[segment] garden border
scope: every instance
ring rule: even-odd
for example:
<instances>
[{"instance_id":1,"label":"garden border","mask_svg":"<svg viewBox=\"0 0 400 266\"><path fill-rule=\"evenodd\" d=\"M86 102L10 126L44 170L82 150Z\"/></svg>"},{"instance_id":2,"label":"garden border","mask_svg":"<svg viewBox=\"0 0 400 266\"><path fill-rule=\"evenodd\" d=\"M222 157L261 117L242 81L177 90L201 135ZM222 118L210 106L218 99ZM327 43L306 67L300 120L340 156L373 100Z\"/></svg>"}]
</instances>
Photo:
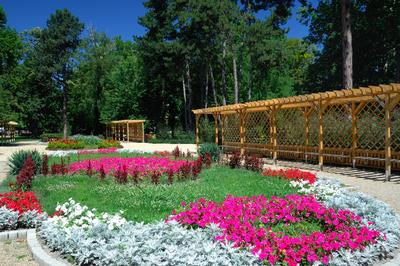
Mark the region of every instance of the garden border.
<instances>
[{"instance_id":1,"label":"garden border","mask_svg":"<svg viewBox=\"0 0 400 266\"><path fill-rule=\"evenodd\" d=\"M27 230L27 239L28 247L32 254L34 260L41 266L69 266L73 264L68 264L53 257L45 251L37 238L36 233L36 229L31 229Z\"/></svg>"}]
</instances>

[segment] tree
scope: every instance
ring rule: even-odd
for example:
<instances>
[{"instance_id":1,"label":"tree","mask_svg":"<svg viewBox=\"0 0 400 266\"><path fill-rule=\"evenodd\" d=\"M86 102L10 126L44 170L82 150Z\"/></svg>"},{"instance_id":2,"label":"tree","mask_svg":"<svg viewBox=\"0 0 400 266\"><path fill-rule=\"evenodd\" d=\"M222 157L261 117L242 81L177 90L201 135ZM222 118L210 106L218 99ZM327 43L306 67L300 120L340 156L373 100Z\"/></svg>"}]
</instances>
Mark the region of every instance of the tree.
<instances>
[{"instance_id":1,"label":"tree","mask_svg":"<svg viewBox=\"0 0 400 266\"><path fill-rule=\"evenodd\" d=\"M68 133L68 100L70 81L73 72L74 62L73 57L75 52L78 47L80 41L79 37L83 29L84 25L80 23L78 18L74 16L66 9L62 10L58 10L53 14L50 17L47 22L47 27L40 32L34 51L36 64L40 69L41 74L49 74L56 87L62 92L62 113L63 133L65 139Z\"/></svg>"},{"instance_id":2,"label":"tree","mask_svg":"<svg viewBox=\"0 0 400 266\"><path fill-rule=\"evenodd\" d=\"M341 0L342 12L341 10L342 32L342 56L343 60L342 64L343 70L342 69L343 75L343 87L346 89L353 88L353 61L352 40L351 25L350 16L350 12L351 0Z\"/></svg>"},{"instance_id":3,"label":"tree","mask_svg":"<svg viewBox=\"0 0 400 266\"><path fill-rule=\"evenodd\" d=\"M19 78L13 75L14 70L17 65L18 61L22 58L23 48L22 42L17 32L6 25L7 21L6 15L2 7L0 5L0 120L11 120L17 118L16 105L16 101L13 93L15 92L14 87L16 79Z\"/></svg>"}]
</instances>

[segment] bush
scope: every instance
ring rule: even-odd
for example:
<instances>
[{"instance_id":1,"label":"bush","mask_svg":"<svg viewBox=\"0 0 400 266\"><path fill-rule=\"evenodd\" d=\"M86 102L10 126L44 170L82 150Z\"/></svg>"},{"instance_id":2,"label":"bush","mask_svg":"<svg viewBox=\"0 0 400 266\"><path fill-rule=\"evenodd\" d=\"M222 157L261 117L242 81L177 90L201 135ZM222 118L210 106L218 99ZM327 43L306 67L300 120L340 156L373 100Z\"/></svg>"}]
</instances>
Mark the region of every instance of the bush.
<instances>
[{"instance_id":1,"label":"bush","mask_svg":"<svg viewBox=\"0 0 400 266\"><path fill-rule=\"evenodd\" d=\"M70 137L70 139L78 141L82 141L85 145L86 146L93 147L97 147L100 143L102 141L99 137L95 136L89 136L77 134Z\"/></svg>"},{"instance_id":2,"label":"bush","mask_svg":"<svg viewBox=\"0 0 400 266\"><path fill-rule=\"evenodd\" d=\"M45 153L42 157L42 162L41 173L45 176L49 175L48 174L49 167L48 166L48 157Z\"/></svg>"},{"instance_id":3,"label":"bush","mask_svg":"<svg viewBox=\"0 0 400 266\"><path fill-rule=\"evenodd\" d=\"M63 133L43 133L40 137L42 142L46 142L51 141L63 139Z\"/></svg>"},{"instance_id":4,"label":"bush","mask_svg":"<svg viewBox=\"0 0 400 266\"><path fill-rule=\"evenodd\" d=\"M8 165L10 169L9 172L10 175L16 175L19 173L23 166L28 156L31 155L35 165L35 170L36 168L35 174L39 174L40 172L42 160L41 161L41 156L39 152L35 150L21 150L13 153L8 161Z\"/></svg>"},{"instance_id":5,"label":"bush","mask_svg":"<svg viewBox=\"0 0 400 266\"><path fill-rule=\"evenodd\" d=\"M233 154L229 157L229 161L228 163L230 167L230 168L234 169L232 168L239 168L241 165L242 156L241 155L239 152L237 152Z\"/></svg>"},{"instance_id":6,"label":"bush","mask_svg":"<svg viewBox=\"0 0 400 266\"><path fill-rule=\"evenodd\" d=\"M195 135L193 132L189 132L182 130L177 130L174 132L174 136L172 136L172 132L169 130L160 130L157 134L152 136L151 138L147 138L146 141L150 143L160 143L181 144L191 144L195 143Z\"/></svg>"},{"instance_id":7,"label":"bush","mask_svg":"<svg viewBox=\"0 0 400 266\"><path fill-rule=\"evenodd\" d=\"M52 150L66 150L83 149L85 148L85 144L83 141L69 140L57 140L53 141L49 141L48 145L47 149Z\"/></svg>"},{"instance_id":8,"label":"bush","mask_svg":"<svg viewBox=\"0 0 400 266\"><path fill-rule=\"evenodd\" d=\"M21 170L17 176L16 178L16 182L18 190L24 190L22 191L30 190L32 183L33 178L35 175L35 164L33 160L31 155L28 155Z\"/></svg>"},{"instance_id":9,"label":"bush","mask_svg":"<svg viewBox=\"0 0 400 266\"><path fill-rule=\"evenodd\" d=\"M219 157L219 146L214 143L204 143L200 145L198 149L198 155L202 157L204 161L206 159L205 157L206 153L209 153L211 156L213 161L216 162L218 161Z\"/></svg>"},{"instance_id":10,"label":"bush","mask_svg":"<svg viewBox=\"0 0 400 266\"><path fill-rule=\"evenodd\" d=\"M244 158L244 165L247 170L255 171L258 172L262 171L263 166L263 162L262 159L255 156L251 156L247 155Z\"/></svg>"},{"instance_id":11,"label":"bush","mask_svg":"<svg viewBox=\"0 0 400 266\"><path fill-rule=\"evenodd\" d=\"M101 140L102 141L98 144L98 148L100 149L109 148L122 148L122 146L119 141L113 140Z\"/></svg>"}]
</instances>

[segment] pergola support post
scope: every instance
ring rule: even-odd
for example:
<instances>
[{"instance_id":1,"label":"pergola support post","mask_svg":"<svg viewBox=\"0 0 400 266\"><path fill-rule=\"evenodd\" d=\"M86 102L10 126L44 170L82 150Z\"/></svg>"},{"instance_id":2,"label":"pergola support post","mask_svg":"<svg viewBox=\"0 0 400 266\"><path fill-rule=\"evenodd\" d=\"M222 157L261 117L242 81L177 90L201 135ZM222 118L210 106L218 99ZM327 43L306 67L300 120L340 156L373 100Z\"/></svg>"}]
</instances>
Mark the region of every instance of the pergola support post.
<instances>
[{"instance_id":1,"label":"pergola support post","mask_svg":"<svg viewBox=\"0 0 400 266\"><path fill-rule=\"evenodd\" d=\"M355 102L352 102L351 105L352 126L352 144L351 155L352 167L355 168L356 166L356 161L355 156L356 158L357 140L357 115L356 110L357 110Z\"/></svg>"},{"instance_id":2,"label":"pergola support post","mask_svg":"<svg viewBox=\"0 0 400 266\"><path fill-rule=\"evenodd\" d=\"M196 131L196 147L198 150L199 146L199 124L200 114L196 114L195 117L196 129L195 133Z\"/></svg>"},{"instance_id":3,"label":"pergola support post","mask_svg":"<svg viewBox=\"0 0 400 266\"><path fill-rule=\"evenodd\" d=\"M219 135L217 134L219 134L218 130L219 132L218 125L218 114L216 113L213 114L214 119L215 133L215 142L218 147L219 143Z\"/></svg>"},{"instance_id":4,"label":"pergola support post","mask_svg":"<svg viewBox=\"0 0 400 266\"><path fill-rule=\"evenodd\" d=\"M385 166L385 177L386 181L390 181L391 175L391 118L390 99L390 95L386 94L385 115Z\"/></svg>"},{"instance_id":5,"label":"pergola support post","mask_svg":"<svg viewBox=\"0 0 400 266\"><path fill-rule=\"evenodd\" d=\"M324 158L323 155L324 146L323 139L323 117L324 107L322 103L322 101L319 102L318 121L318 138L319 142L318 149L318 154L319 170L322 171L323 169Z\"/></svg>"},{"instance_id":6,"label":"pergola support post","mask_svg":"<svg viewBox=\"0 0 400 266\"><path fill-rule=\"evenodd\" d=\"M273 164L276 165L277 163L277 130L276 121L277 121L276 117L276 113L277 111L275 107L272 110L271 114L272 116L272 142L273 154L272 152Z\"/></svg>"},{"instance_id":7,"label":"pergola support post","mask_svg":"<svg viewBox=\"0 0 400 266\"><path fill-rule=\"evenodd\" d=\"M240 154L243 155L245 154L245 112L244 110L240 110L239 112L240 126Z\"/></svg>"}]
</instances>

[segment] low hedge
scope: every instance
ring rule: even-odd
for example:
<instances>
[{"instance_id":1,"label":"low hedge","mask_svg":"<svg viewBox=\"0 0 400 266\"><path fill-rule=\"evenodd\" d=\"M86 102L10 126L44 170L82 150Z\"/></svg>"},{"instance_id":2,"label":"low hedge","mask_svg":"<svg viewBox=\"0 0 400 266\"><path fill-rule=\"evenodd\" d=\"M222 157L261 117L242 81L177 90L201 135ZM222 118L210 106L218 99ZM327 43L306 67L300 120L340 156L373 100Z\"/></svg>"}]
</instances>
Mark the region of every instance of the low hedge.
<instances>
[{"instance_id":1,"label":"low hedge","mask_svg":"<svg viewBox=\"0 0 400 266\"><path fill-rule=\"evenodd\" d=\"M40 137L42 142L46 142L50 141L59 140L63 139L63 133L42 133Z\"/></svg>"},{"instance_id":2,"label":"low hedge","mask_svg":"<svg viewBox=\"0 0 400 266\"><path fill-rule=\"evenodd\" d=\"M82 141L70 140L66 139L68 140L58 140L50 141L48 144L48 145L47 149L52 150L63 150L80 149L84 149L85 147L85 143Z\"/></svg>"}]
</instances>

